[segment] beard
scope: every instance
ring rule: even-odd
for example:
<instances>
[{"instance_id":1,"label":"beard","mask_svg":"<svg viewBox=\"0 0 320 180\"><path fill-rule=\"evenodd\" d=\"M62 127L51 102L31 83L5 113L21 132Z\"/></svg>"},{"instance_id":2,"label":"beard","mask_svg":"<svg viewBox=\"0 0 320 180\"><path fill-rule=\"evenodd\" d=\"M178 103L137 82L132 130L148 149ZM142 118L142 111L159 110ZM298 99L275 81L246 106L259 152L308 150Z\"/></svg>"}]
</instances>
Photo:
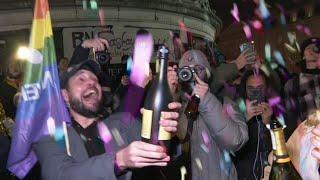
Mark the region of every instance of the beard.
<instances>
[{"instance_id":1,"label":"beard","mask_svg":"<svg viewBox=\"0 0 320 180\"><path fill-rule=\"evenodd\" d=\"M102 102L104 101L100 100L96 103L96 106L91 108L86 106L81 100L75 97L72 97L70 103L70 108L81 115L88 118L93 118L98 117L100 113L102 110L103 104L102 106Z\"/></svg>"}]
</instances>

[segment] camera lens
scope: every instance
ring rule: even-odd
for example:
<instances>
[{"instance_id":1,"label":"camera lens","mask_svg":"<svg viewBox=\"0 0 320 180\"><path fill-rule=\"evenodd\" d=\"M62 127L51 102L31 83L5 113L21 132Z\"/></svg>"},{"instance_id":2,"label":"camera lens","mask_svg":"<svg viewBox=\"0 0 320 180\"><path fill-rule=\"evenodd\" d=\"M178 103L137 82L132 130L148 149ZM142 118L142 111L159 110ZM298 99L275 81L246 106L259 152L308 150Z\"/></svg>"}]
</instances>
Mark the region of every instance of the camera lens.
<instances>
[{"instance_id":1,"label":"camera lens","mask_svg":"<svg viewBox=\"0 0 320 180\"><path fill-rule=\"evenodd\" d=\"M100 65L106 65L110 63L111 58L110 53L104 52L98 52L96 56L97 56L97 61L98 61Z\"/></svg>"},{"instance_id":2,"label":"camera lens","mask_svg":"<svg viewBox=\"0 0 320 180\"><path fill-rule=\"evenodd\" d=\"M184 69L180 69L178 73L179 80L183 82L187 82L192 80L193 75L191 70L187 68L182 68Z\"/></svg>"}]
</instances>

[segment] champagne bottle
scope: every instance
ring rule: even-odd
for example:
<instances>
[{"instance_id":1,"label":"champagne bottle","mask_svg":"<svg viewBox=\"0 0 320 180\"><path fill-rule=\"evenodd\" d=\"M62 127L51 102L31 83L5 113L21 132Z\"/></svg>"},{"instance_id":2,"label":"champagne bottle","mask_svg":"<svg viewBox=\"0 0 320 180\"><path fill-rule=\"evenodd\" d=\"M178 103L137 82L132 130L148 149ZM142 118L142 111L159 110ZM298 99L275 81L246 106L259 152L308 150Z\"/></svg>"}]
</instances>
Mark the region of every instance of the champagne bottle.
<instances>
[{"instance_id":1,"label":"champagne bottle","mask_svg":"<svg viewBox=\"0 0 320 180\"><path fill-rule=\"evenodd\" d=\"M272 120L270 124L270 130L272 143L273 151L273 162L269 178L269 180L300 180L302 179L299 174L296 170L292 163L287 151L285 141L283 129L282 125L276 120Z\"/></svg>"},{"instance_id":2,"label":"champagne bottle","mask_svg":"<svg viewBox=\"0 0 320 180\"><path fill-rule=\"evenodd\" d=\"M160 68L155 80L153 81L151 86L147 93L147 95L144 104L144 109L142 121L142 130L141 134L142 138L142 141L153 144L160 145L167 148L169 151L169 140L171 139L171 135L169 132L165 131L163 127L159 123L161 116L161 111L169 111L168 104L172 102L173 100L169 87L167 78L167 74L169 51L164 45L159 47L158 55L160 64Z\"/></svg>"},{"instance_id":3,"label":"champagne bottle","mask_svg":"<svg viewBox=\"0 0 320 180\"><path fill-rule=\"evenodd\" d=\"M199 113L198 110L199 105L200 101L200 97L197 95L193 95L189 101L184 113L185 113L185 114L189 121L190 120L196 120Z\"/></svg>"}]
</instances>

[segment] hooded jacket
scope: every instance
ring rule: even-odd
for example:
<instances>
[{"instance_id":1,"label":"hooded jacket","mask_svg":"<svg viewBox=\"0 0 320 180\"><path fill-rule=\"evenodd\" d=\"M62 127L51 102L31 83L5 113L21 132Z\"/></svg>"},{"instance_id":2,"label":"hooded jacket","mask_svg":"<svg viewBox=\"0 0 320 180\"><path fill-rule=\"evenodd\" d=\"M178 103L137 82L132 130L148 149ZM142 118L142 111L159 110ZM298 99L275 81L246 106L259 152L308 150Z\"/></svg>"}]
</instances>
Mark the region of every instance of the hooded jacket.
<instances>
[{"instance_id":1,"label":"hooded jacket","mask_svg":"<svg viewBox=\"0 0 320 180\"><path fill-rule=\"evenodd\" d=\"M192 131L187 130L187 124L192 122L188 122L185 115L181 114L178 127L178 136L181 138L189 132L190 140L192 180L218 180L237 179L237 172L230 158L230 152L234 152L240 149L248 140L248 129L244 117L236 104L227 98L223 98L223 104L218 100L216 96L208 92L199 105L199 114L197 120L193 122ZM187 102L183 102L184 107Z\"/></svg>"}]
</instances>

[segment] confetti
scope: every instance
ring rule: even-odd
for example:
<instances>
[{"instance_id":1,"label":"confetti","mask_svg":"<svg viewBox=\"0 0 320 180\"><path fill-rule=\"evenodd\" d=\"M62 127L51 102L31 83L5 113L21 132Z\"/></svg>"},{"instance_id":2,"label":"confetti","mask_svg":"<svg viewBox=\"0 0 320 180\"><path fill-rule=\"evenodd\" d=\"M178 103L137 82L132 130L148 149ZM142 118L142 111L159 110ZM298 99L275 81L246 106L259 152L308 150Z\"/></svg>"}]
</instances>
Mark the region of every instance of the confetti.
<instances>
[{"instance_id":1,"label":"confetti","mask_svg":"<svg viewBox=\"0 0 320 180\"><path fill-rule=\"evenodd\" d=\"M185 180L185 176L187 173L185 166L181 166L183 167L180 167L181 179L181 180Z\"/></svg>"},{"instance_id":2,"label":"confetti","mask_svg":"<svg viewBox=\"0 0 320 180\"><path fill-rule=\"evenodd\" d=\"M105 14L103 9L99 9L99 13L100 23L101 26L105 26L106 25L105 20Z\"/></svg>"},{"instance_id":3,"label":"confetti","mask_svg":"<svg viewBox=\"0 0 320 180\"><path fill-rule=\"evenodd\" d=\"M59 128L56 128L54 136L55 141L59 141L63 139L64 137L64 131L62 127L57 127Z\"/></svg>"},{"instance_id":4,"label":"confetti","mask_svg":"<svg viewBox=\"0 0 320 180\"><path fill-rule=\"evenodd\" d=\"M282 55L279 51L276 50L276 52L275 50L273 54L275 58L280 65L285 66L285 62Z\"/></svg>"},{"instance_id":5,"label":"confetti","mask_svg":"<svg viewBox=\"0 0 320 180\"><path fill-rule=\"evenodd\" d=\"M287 128L286 127L285 121L283 115L280 114L280 115L276 117L276 118L283 127L283 128Z\"/></svg>"},{"instance_id":6,"label":"confetti","mask_svg":"<svg viewBox=\"0 0 320 180\"><path fill-rule=\"evenodd\" d=\"M56 130L55 123L54 119L51 117L49 117L47 121L47 126L49 135L52 136L54 135Z\"/></svg>"},{"instance_id":7,"label":"confetti","mask_svg":"<svg viewBox=\"0 0 320 180\"><path fill-rule=\"evenodd\" d=\"M98 9L98 6L96 0L90 0L90 6L92 10L94 10Z\"/></svg>"},{"instance_id":8,"label":"confetti","mask_svg":"<svg viewBox=\"0 0 320 180\"><path fill-rule=\"evenodd\" d=\"M205 144L201 144L200 147L207 153L209 153L209 149Z\"/></svg>"},{"instance_id":9,"label":"confetti","mask_svg":"<svg viewBox=\"0 0 320 180\"><path fill-rule=\"evenodd\" d=\"M226 111L227 116L231 118L234 118L235 112L231 104L227 104L225 105L224 106L224 107Z\"/></svg>"},{"instance_id":10,"label":"confetti","mask_svg":"<svg viewBox=\"0 0 320 180\"><path fill-rule=\"evenodd\" d=\"M65 140L66 147L67 153L70 157L71 155L70 146L68 134L67 130L67 126L65 121L63 121L63 128Z\"/></svg>"},{"instance_id":11,"label":"confetti","mask_svg":"<svg viewBox=\"0 0 320 180\"><path fill-rule=\"evenodd\" d=\"M87 142L88 141L86 137L82 134L80 134L80 138L84 141Z\"/></svg>"},{"instance_id":12,"label":"confetti","mask_svg":"<svg viewBox=\"0 0 320 180\"><path fill-rule=\"evenodd\" d=\"M302 32L308 36L311 36L312 35L311 32L310 28L307 27L300 24L298 24L297 26L296 24L296 29Z\"/></svg>"},{"instance_id":13,"label":"confetti","mask_svg":"<svg viewBox=\"0 0 320 180\"><path fill-rule=\"evenodd\" d=\"M153 51L153 39L152 35L149 33L147 34L137 35L135 42L133 56L133 60L132 71L130 77L131 82L132 82L142 87L146 80L149 75L149 65Z\"/></svg>"},{"instance_id":14,"label":"confetti","mask_svg":"<svg viewBox=\"0 0 320 180\"><path fill-rule=\"evenodd\" d=\"M127 74L130 76L133 64L133 61L131 56L129 56L127 60L127 67L126 65Z\"/></svg>"},{"instance_id":15,"label":"confetti","mask_svg":"<svg viewBox=\"0 0 320 180\"><path fill-rule=\"evenodd\" d=\"M208 145L210 143L208 135L205 131L202 131L202 137L205 144L206 145Z\"/></svg>"},{"instance_id":16,"label":"confetti","mask_svg":"<svg viewBox=\"0 0 320 180\"><path fill-rule=\"evenodd\" d=\"M281 99L280 96L279 96L272 98L268 99L268 101L269 105L273 107L274 106L275 106L280 103Z\"/></svg>"},{"instance_id":17,"label":"confetti","mask_svg":"<svg viewBox=\"0 0 320 180\"><path fill-rule=\"evenodd\" d=\"M220 166L224 173L228 175L230 174L230 172L232 165L231 159L230 155L228 151L224 150L223 153L223 157L220 162Z\"/></svg>"},{"instance_id":18,"label":"confetti","mask_svg":"<svg viewBox=\"0 0 320 180\"><path fill-rule=\"evenodd\" d=\"M269 43L266 43L265 46L265 57L268 63L272 62L271 61L271 47Z\"/></svg>"},{"instance_id":19,"label":"confetti","mask_svg":"<svg viewBox=\"0 0 320 180\"><path fill-rule=\"evenodd\" d=\"M273 70L278 68L278 64L277 64L273 62L271 63L271 67Z\"/></svg>"},{"instance_id":20,"label":"confetti","mask_svg":"<svg viewBox=\"0 0 320 180\"><path fill-rule=\"evenodd\" d=\"M311 36L311 30L307 27L304 28L304 32L307 36Z\"/></svg>"},{"instance_id":21,"label":"confetti","mask_svg":"<svg viewBox=\"0 0 320 180\"><path fill-rule=\"evenodd\" d=\"M245 31L246 38L250 40L252 39L252 33L250 28L248 24L245 23L243 27L244 33Z\"/></svg>"},{"instance_id":22,"label":"confetti","mask_svg":"<svg viewBox=\"0 0 320 180\"><path fill-rule=\"evenodd\" d=\"M256 29L258 30L262 29L263 25L262 24L259 20L255 20L251 22L252 26Z\"/></svg>"},{"instance_id":23,"label":"confetti","mask_svg":"<svg viewBox=\"0 0 320 180\"><path fill-rule=\"evenodd\" d=\"M201 161L199 158L196 158L195 160L197 165L200 170L202 170L203 169Z\"/></svg>"},{"instance_id":24,"label":"confetti","mask_svg":"<svg viewBox=\"0 0 320 180\"><path fill-rule=\"evenodd\" d=\"M82 3L84 11L85 10L87 10L87 0L83 0Z\"/></svg>"},{"instance_id":25,"label":"confetti","mask_svg":"<svg viewBox=\"0 0 320 180\"><path fill-rule=\"evenodd\" d=\"M237 22L240 22L239 13L239 11L236 3L233 3L233 10L232 8L231 13L234 18Z\"/></svg>"},{"instance_id":26,"label":"confetti","mask_svg":"<svg viewBox=\"0 0 320 180\"><path fill-rule=\"evenodd\" d=\"M238 100L238 104L241 111L241 113L242 111L245 115L247 111L246 107L246 103L245 102L242 98Z\"/></svg>"},{"instance_id":27,"label":"confetti","mask_svg":"<svg viewBox=\"0 0 320 180\"><path fill-rule=\"evenodd\" d=\"M264 64L262 64L260 68L269 78L270 74L270 73L266 65ZM272 62L271 65L272 67Z\"/></svg>"},{"instance_id":28,"label":"confetti","mask_svg":"<svg viewBox=\"0 0 320 180\"><path fill-rule=\"evenodd\" d=\"M263 18L263 19L267 19L270 15L270 13L266 6L266 5L264 0L260 0L259 5L259 9Z\"/></svg>"},{"instance_id":29,"label":"confetti","mask_svg":"<svg viewBox=\"0 0 320 180\"><path fill-rule=\"evenodd\" d=\"M104 122L99 122L98 125L98 131L101 138L105 144L110 144L108 143L112 140L112 136L108 128Z\"/></svg>"},{"instance_id":30,"label":"confetti","mask_svg":"<svg viewBox=\"0 0 320 180\"><path fill-rule=\"evenodd\" d=\"M287 34L290 44L293 45L296 41L296 33L294 32L288 32Z\"/></svg>"},{"instance_id":31,"label":"confetti","mask_svg":"<svg viewBox=\"0 0 320 180\"><path fill-rule=\"evenodd\" d=\"M284 43L285 48L291 53L296 53L297 51L297 49L296 49L290 45L286 43Z\"/></svg>"},{"instance_id":32,"label":"confetti","mask_svg":"<svg viewBox=\"0 0 320 180\"><path fill-rule=\"evenodd\" d=\"M117 144L119 145L117 146L123 146L125 144L124 141L119 132L118 129L115 128L111 130L111 132L113 135Z\"/></svg>"}]
</instances>

